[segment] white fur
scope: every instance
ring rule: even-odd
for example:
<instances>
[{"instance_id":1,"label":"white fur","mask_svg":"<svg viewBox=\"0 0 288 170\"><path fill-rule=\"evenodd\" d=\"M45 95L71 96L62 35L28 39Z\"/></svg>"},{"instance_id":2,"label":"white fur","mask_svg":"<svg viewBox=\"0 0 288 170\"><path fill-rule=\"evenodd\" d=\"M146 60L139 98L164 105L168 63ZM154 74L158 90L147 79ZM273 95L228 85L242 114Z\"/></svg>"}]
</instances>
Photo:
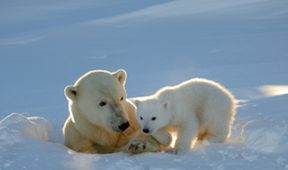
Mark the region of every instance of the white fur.
<instances>
[{"instance_id":1,"label":"white fur","mask_svg":"<svg viewBox=\"0 0 288 170\"><path fill-rule=\"evenodd\" d=\"M167 87L160 89L155 95L143 97L133 99L137 107L137 111L138 119L143 130L148 129L150 134L155 135L159 138L165 140L167 137L167 133L163 133L167 127L173 127L177 129L177 138L175 147L172 152L176 153L189 151L192 141L195 139L201 140L206 137L209 142L223 142L230 136L231 128L236 113L235 100L233 96L229 91L219 84L210 80L200 79L192 79L172 87Z\"/></svg>"}]
</instances>

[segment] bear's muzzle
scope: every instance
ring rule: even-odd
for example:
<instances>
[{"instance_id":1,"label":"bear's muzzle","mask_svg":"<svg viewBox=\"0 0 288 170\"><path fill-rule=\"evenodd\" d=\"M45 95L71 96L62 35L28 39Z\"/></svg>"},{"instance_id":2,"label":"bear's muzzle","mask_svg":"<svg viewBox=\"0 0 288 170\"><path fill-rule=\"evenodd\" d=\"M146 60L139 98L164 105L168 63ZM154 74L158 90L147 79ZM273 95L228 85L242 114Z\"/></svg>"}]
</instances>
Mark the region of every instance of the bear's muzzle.
<instances>
[{"instance_id":1,"label":"bear's muzzle","mask_svg":"<svg viewBox=\"0 0 288 170\"><path fill-rule=\"evenodd\" d=\"M126 122L124 123L117 127L122 131L124 131L130 126L129 122Z\"/></svg>"}]
</instances>

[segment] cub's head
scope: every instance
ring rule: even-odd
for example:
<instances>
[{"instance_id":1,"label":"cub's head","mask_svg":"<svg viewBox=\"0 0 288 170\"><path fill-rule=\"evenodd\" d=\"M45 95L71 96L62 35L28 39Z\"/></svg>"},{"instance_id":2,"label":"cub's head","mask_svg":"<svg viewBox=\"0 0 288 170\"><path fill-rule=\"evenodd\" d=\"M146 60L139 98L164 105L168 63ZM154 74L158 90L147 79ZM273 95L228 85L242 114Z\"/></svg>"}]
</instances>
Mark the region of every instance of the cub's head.
<instances>
[{"instance_id":1,"label":"cub's head","mask_svg":"<svg viewBox=\"0 0 288 170\"><path fill-rule=\"evenodd\" d=\"M168 112L169 107L169 103L158 100L158 98L153 98L147 97L149 98L143 97L145 98L137 98L132 100L135 105L136 105L137 109L137 118L141 126L142 130L144 134L152 134L158 130L168 125L170 120L169 111Z\"/></svg>"},{"instance_id":2,"label":"cub's head","mask_svg":"<svg viewBox=\"0 0 288 170\"><path fill-rule=\"evenodd\" d=\"M112 73L107 71L101 70L91 71L85 74L77 80L75 84L65 87L65 95L69 101L70 105L70 111L73 116L76 112L82 116L94 125L99 126L109 131L119 132L123 131L129 127L128 116L126 109L125 111L126 99L126 93L125 88L126 74L125 70L121 69L117 71Z\"/></svg>"}]
</instances>

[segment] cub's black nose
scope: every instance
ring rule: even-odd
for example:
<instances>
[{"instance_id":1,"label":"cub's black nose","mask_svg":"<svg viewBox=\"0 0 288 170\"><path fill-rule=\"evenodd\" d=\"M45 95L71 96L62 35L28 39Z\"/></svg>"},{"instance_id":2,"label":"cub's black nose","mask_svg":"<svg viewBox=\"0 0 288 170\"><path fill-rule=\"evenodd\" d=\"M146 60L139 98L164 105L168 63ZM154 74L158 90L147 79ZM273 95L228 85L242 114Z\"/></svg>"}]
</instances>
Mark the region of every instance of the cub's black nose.
<instances>
[{"instance_id":1,"label":"cub's black nose","mask_svg":"<svg viewBox=\"0 0 288 170\"><path fill-rule=\"evenodd\" d=\"M149 133L150 132L149 129L145 129L147 128L143 129L144 134L145 133Z\"/></svg>"},{"instance_id":2,"label":"cub's black nose","mask_svg":"<svg viewBox=\"0 0 288 170\"><path fill-rule=\"evenodd\" d=\"M130 125L129 122L125 122L127 123L124 123L117 127L121 130L122 131L123 131L127 129Z\"/></svg>"}]
</instances>

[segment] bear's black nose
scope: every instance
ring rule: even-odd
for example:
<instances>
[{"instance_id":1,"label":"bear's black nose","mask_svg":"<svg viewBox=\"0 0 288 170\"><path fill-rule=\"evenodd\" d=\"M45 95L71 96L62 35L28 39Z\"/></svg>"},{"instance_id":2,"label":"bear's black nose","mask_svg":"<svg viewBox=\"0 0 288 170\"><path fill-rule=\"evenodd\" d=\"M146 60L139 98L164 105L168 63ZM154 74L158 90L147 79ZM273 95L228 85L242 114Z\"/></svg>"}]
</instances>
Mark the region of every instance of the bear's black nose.
<instances>
[{"instance_id":1,"label":"bear's black nose","mask_svg":"<svg viewBox=\"0 0 288 170\"><path fill-rule=\"evenodd\" d=\"M122 131L123 131L127 129L130 125L129 122L125 122L127 123L124 123L117 127L121 130Z\"/></svg>"},{"instance_id":2,"label":"bear's black nose","mask_svg":"<svg viewBox=\"0 0 288 170\"><path fill-rule=\"evenodd\" d=\"M150 132L149 129L145 129L147 128L143 129L144 134L145 133L149 133Z\"/></svg>"}]
</instances>

